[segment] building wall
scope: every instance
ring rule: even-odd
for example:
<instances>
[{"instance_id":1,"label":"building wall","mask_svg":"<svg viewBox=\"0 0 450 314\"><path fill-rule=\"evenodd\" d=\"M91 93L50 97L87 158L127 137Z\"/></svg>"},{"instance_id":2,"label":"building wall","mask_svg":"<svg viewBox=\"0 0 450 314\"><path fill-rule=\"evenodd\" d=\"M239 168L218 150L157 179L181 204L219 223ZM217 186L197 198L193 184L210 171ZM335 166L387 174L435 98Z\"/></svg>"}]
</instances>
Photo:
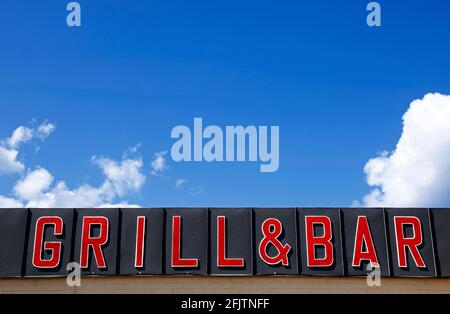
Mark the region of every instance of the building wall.
<instances>
[{"instance_id":1,"label":"building wall","mask_svg":"<svg viewBox=\"0 0 450 314\"><path fill-rule=\"evenodd\" d=\"M192 294L263 294L282 293L291 294L342 293L346 294L373 293L450 293L450 279L383 278L381 287L370 288L366 283L366 278L316 277L175 277L165 276L161 277L94 277L82 278L82 286L78 288L70 288L66 285L65 278L42 278L38 279L28 278L10 278L0 279L0 293L66 293L70 294L87 293L110 293L114 294L131 293Z\"/></svg>"}]
</instances>

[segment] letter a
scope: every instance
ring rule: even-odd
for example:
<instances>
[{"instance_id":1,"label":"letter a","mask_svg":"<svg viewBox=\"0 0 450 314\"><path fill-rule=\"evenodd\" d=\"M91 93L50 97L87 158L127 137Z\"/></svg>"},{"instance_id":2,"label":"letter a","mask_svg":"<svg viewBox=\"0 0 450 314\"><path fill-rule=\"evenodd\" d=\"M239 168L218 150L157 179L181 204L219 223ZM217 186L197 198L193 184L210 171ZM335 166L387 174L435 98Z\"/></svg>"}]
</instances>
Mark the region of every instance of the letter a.
<instances>
[{"instance_id":1,"label":"letter a","mask_svg":"<svg viewBox=\"0 0 450 314\"><path fill-rule=\"evenodd\" d=\"M69 27L77 26L81 26L81 7L79 3L77 2L71 2L67 4L66 10L71 12L67 15L66 22Z\"/></svg>"},{"instance_id":2,"label":"letter a","mask_svg":"<svg viewBox=\"0 0 450 314\"><path fill-rule=\"evenodd\" d=\"M381 7L379 3L377 2L370 2L367 6L367 11L372 11L368 14L366 22L369 27L380 26L381 26Z\"/></svg>"}]
</instances>

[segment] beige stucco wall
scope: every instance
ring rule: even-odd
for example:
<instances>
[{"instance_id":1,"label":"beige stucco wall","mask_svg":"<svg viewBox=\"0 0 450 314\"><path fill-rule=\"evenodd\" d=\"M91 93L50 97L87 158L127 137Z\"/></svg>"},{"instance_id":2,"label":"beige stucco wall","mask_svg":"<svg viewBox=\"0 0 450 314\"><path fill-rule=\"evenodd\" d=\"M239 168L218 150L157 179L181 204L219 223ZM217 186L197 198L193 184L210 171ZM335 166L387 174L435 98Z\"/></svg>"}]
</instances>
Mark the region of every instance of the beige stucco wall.
<instances>
[{"instance_id":1,"label":"beige stucco wall","mask_svg":"<svg viewBox=\"0 0 450 314\"><path fill-rule=\"evenodd\" d=\"M99 277L91 278L82 278L82 286L78 288L68 288L64 278L40 279L0 279L0 293L129 293L151 293L174 294L246 294L299 293L397 293L450 293L450 279L383 278L381 287L372 288L367 285L365 278L302 277L138 277Z\"/></svg>"}]
</instances>

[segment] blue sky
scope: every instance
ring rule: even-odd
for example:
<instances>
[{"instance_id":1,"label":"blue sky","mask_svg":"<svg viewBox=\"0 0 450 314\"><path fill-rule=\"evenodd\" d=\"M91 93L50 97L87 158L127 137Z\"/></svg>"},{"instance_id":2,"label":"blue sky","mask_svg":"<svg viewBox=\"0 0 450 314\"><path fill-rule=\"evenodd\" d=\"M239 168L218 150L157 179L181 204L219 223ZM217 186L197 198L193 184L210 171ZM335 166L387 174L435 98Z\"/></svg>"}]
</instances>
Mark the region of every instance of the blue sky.
<instances>
[{"instance_id":1,"label":"blue sky","mask_svg":"<svg viewBox=\"0 0 450 314\"><path fill-rule=\"evenodd\" d=\"M82 9L82 27L70 29L65 23L67 1L15 1L5 0L0 11L2 48L0 52L0 138L6 138L20 125L32 127L46 121L56 124L56 131L43 142L30 143L21 149L19 158L28 168L23 173L1 176L0 195L10 196L15 181L38 166L45 167L57 181L64 180L71 189L86 183L96 186L103 181L102 172L90 161L93 155L119 160L129 147L141 144L138 154L145 161L142 171L148 179L139 191L126 196L128 202L149 206L348 206L369 192L363 169L368 160L384 150L393 151L402 133L402 117L411 102L430 92L450 93L450 4L447 0L409 1L379 1L382 7L382 28L369 28L366 23L366 1L233 1L79 1ZM194 117L202 117L206 125L280 125L280 170L274 173L259 173L259 163L175 163L167 156L167 168L161 176L151 176L151 163L156 152L169 150L174 142L170 137L171 128L181 124L192 125ZM182 189L176 189L174 181L181 178L189 180Z\"/></svg>"}]
</instances>

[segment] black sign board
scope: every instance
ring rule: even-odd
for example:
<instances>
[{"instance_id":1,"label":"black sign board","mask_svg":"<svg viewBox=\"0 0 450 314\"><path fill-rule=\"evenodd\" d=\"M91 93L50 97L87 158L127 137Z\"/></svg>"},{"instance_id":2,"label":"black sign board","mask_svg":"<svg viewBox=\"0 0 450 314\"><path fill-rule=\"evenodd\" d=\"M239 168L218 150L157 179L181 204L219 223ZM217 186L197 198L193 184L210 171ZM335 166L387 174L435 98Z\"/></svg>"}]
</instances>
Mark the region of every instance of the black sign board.
<instances>
[{"instance_id":1,"label":"black sign board","mask_svg":"<svg viewBox=\"0 0 450 314\"><path fill-rule=\"evenodd\" d=\"M208 275L208 209L166 209L166 237L165 274L176 275L188 274L197 275Z\"/></svg>"},{"instance_id":2,"label":"black sign board","mask_svg":"<svg viewBox=\"0 0 450 314\"><path fill-rule=\"evenodd\" d=\"M25 276L62 276L67 274L67 267L71 260L73 226L74 209L32 209L30 212L30 222Z\"/></svg>"},{"instance_id":3,"label":"black sign board","mask_svg":"<svg viewBox=\"0 0 450 314\"><path fill-rule=\"evenodd\" d=\"M386 211L389 231L390 251L392 270L394 276L419 277L432 277L437 275L436 269L430 223L430 215L428 209L387 209Z\"/></svg>"},{"instance_id":4,"label":"black sign board","mask_svg":"<svg viewBox=\"0 0 450 314\"><path fill-rule=\"evenodd\" d=\"M334 209L324 209L314 208L312 209L298 209L298 222L300 234L300 253L302 264L302 269L301 274L306 275L344 276L341 234L340 215L340 210L336 208Z\"/></svg>"},{"instance_id":5,"label":"black sign board","mask_svg":"<svg viewBox=\"0 0 450 314\"><path fill-rule=\"evenodd\" d=\"M252 232L252 209L212 209L210 213L211 247L210 263L211 271L210 273L214 275L253 275Z\"/></svg>"},{"instance_id":6,"label":"black sign board","mask_svg":"<svg viewBox=\"0 0 450 314\"><path fill-rule=\"evenodd\" d=\"M435 251L436 263L439 267L438 272L441 277L450 277L450 209L431 209L431 216L434 228L432 229L435 241L434 245Z\"/></svg>"},{"instance_id":7,"label":"black sign board","mask_svg":"<svg viewBox=\"0 0 450 314\"><path fill-rule=\"evenodd\" d=\"M106 208L108 209L76 209L76 228L74 248L74 261L80 264L81 270L83 275L116 275L119 227L119 209Z\"/></svg>"},{"instance_id":8,"label":"black sign board","mask_svg":"<svg viewBox=\"0 0 450 314\"><path fill-rule=\"evenodd\" d=\"M254 211L255 219L254 217L255 225L259 227L255 229L255 242L256 272L257 275L295 275L299 273L298 257L297 228L296 218L297 214L296 209L257 209Z\"/></svg>"},{"instance_id":9,"label":"black sign board","mask_svg":"<svg viewBox=\"0 0 450 314\"><path fill-rule=\"evenodd\" d=\"M388 244L386 240L385 215L383 209L373 209L346 209L341 212L342 226L342 233L344 241L344 256L346 267L346 274L352 276L365 276L371 273L378 268L383 276L390 276L388 252Z\"/></svg>"},{"instance_id":10,"label":"black sign board","mask_svg":"<svg viewBox=\"0 0 450 314\"><path fill-rule=\"evenodd\" d=\"M121 227L120 264L120 275L157 275L163 273L162 264L163 259L164 221L164 209L123 209L121 212Z\"/></svg>"},{"instance_id":11,"label":"black sign board","mask_svg":"<svg viewBox=\"0 0 450 314\"><path fill-rule=\"evenodd\" d=\"M23 265L25 248L24 244L28 230L28 210L24 209L0 209L0 276L5 277L17 277L22 275L22 269Z\"/></svg>"},{"instance_id":12,"label":"black sign board","mask_svg":"<svg viewBox=\"0 0 450 314\"><path fill-rule=\"evenodd\" d=\"M105 208L101 209L0 209L0 277L66 276L79 267L83 276L102 275L108 276L169 275L259 276L286 275L328 276L362 276L425 277L450 277L450 209L404 208L395 209L369 208L273 208L269 209L245 208L224 208L218 209L196 208L132 209Z\"/></svg>"}]
</instances>

